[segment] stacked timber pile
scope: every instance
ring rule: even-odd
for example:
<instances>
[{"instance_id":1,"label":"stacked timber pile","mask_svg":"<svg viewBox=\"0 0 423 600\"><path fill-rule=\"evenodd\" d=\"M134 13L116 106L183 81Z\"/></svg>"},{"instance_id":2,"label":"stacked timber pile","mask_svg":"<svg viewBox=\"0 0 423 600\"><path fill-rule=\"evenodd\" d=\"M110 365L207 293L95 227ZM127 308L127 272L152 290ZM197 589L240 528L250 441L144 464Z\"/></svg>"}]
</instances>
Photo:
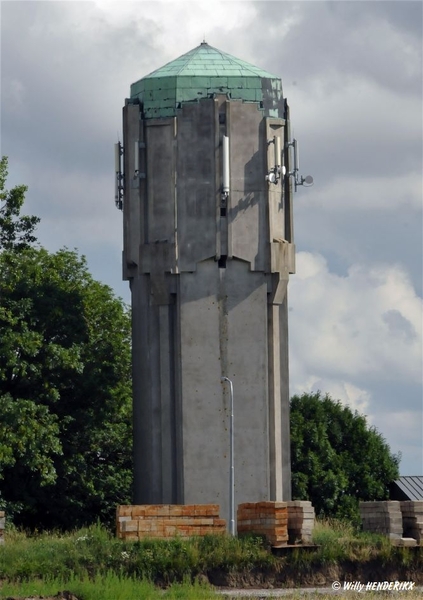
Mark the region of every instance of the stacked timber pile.
<instances>
[{"instance_id":1,"label":"stacked timber pile","mask_svg":"<svg viewBox=\"0 0 423 600\"><path fill-rule=\"evenodd\" d=\"M420 544L423 540L423 501L401 501L400 504L403 520L403 524L404 536L416 539Z\"/></svg>"},{"instance_id":2,"label":"stacked timber pile","mask_svg":"<svg viewBox=\"0 0 423 600\"><path fill-rule=\"evenodd\" d=\"M238 506L237 517L237 528L238 534L247 533L251 533L265 536L272 546L278 546L287 545L288 539L288 510L286 502L269 502L247 503L243 503Z\"/></svg>"},{"instance_id":3,"label":"stacked timber pile","mask_svg":"<svg viewBox=\"0 0 423 600\"><path fill-rule=\"evenodd\" d=\"M3 544L4 542L4 538L5 520L5 513L4 511L0 511L0 544Z\"/></svg>"},{"instance_id":4,"label":"stacked timber pile","mask_svg":"<svg viewBox=\"0 0 423 600\"><path fill-rule=\"evenodd\" d=\"M287 501L288 511L288 529L289 543L294 544L298 543L305 544L309 544L312 540L312 534L315 522L315 512L311 502L309 501Z\"/></svg>"},{"instance_id":5,"label":"stacked timber pile","mask_svg":"<svg viewBox=\"0 0 423 600\"><path fill-rule=\"evenodd\" d=\"M388 536L391 540L401 539L403 534L403 528L401 508L399 501L375 501L371 502L359 502L360 515L362 520L363 530Z\"/></svg>"},{"instance_id":6,"label":"stacked timber pile","mask_svg":"<svg viewBox=\"0 0 423 600\"><path fill-rule=\"evenodd\" d=\"M410 544L402 537L403 533L401 507L399 502L395 500L387 500L378 502L360 502L359 506L361 519L363 524L363 530L387 536L391 540L399 545L409 545L413 543L410 540Z\"/></svg>"},{"instance_id":7,"label":"stacked timber pile","mask_svg":"<svg viewBox=\"0 0 423 600\"><path fill-rule=\"evenodd\" d=\"M116 522L117 537L122 539L137 540L145 538L164 538L177 537L188 538L194 536L203 536L209 534L222 534L226 532L226 521L219 518L219 506L214 504L205 505L122 505L117 507Z\"/></svg>"}]
</instances>

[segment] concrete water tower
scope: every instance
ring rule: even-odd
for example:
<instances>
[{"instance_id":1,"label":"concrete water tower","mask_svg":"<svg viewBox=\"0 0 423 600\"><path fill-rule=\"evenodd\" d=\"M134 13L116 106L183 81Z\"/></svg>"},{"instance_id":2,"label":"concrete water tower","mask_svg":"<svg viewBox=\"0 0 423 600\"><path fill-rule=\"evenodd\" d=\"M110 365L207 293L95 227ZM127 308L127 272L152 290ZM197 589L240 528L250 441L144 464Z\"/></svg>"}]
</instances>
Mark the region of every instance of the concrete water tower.
<instances>
[{"instance_id":1,"label":"concrete water tower","mask_svg":"<svg viewBox=\"0 0 423 600\"><path fill-rule=\"evenodd\" d=\"M233 381L235 406L235 503L291 499L288 356L287 283L295 268L294 257L292 196L293 187L306 181L298 178L298 165L290 156L296 154L296 142L291 142L289 109L278 77L214 48L204 43L134 83L123 110L123 146L117 144L116 165L117 178L116 200L124 216L123 278L130 281L132 298L135 491L135 504L219 503L222 517L228 514L229 450L229 388L222 383L222 376Z\"/></svg>"}]
</instances>

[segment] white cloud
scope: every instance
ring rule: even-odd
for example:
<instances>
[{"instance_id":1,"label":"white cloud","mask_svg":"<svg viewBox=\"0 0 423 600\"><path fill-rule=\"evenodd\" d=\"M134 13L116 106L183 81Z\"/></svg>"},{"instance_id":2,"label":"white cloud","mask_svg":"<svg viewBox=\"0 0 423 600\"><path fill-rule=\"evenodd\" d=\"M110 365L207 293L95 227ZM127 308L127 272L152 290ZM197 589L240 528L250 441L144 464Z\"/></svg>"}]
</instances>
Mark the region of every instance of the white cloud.
<instances>
[{"instance_id":1,"label":"white cloud","mask_svg":"<svg viewBox=\"0 0 423 600\"><path fill-rule=\"evenodd\" d=\"M402 452L401 474L422 474L422 441L423 437L421 395L422 371L422 327L423 301L416 294L405 270L394 264L353 264L344 277L330 271L326 259L318 254L299 252L297 256L297 273L291 277L289 286L290 370L290 395L321 391L366 416L368 424L376 427L386 440L393 453Z\"/></svg>"},{"instance_id":2,"label":"white cloud","mask_svg":"<svg viewBox=\"0 0 423 600\"><path fill-rule=\"evenodd\" d=\"M300 383L297 379L297 383L291 386L290 393L300 395L304 393L314 393L319 391L323 394L327 394L334 400L338 400L353 411L357 410L361 414L367 414L372 397L370 392L355 385L349 382L330 378L324 378L313 375L307 377Z\"/></svg>"},{"instance_id":3,"label":"white cloud","mask_svg":"<svg viewBox=\"0 0 423 600\"><path fill-rule=\"evenodd\" d=\"M298 373L312 374L316 377L355 382L360 378L376 381L380 379L385 381L394 379L407 382L422 382L422 299L417 297L406 273L401 267L393 265L351 265L347 277L341 277L329 271L326 261L322 256L300 251L297 256L297 274L290 279L290 318L291 368Z\"/></svg>"},{"instance_id":4,"label":"white cloud","mask_svg":"<svg viewBox=\"0 0 423 600\"><path fill-rule=\"evenodd\" d=\"M401 2L369 2L357 4L350 2L283 2L284 10L271 11L272 3L257 3L258 13L256 21L259 28L266 31L266 45L273 53L273 63L277 62L279 46L283 72L288 81L294 80L304 87L319 82L327 97L336 90L345 86L346 81L363 78L386 89L399 89L419 95L421 91L421 23L422 13L418 3L407 3L407 11L397 8L397 14L392 15L387 5L401 7ZM295 7L297 13L295 25L289 30L289 35L281 39L278 32ZM262 44L260 39L252 39L258 49ZM403 12L408 14L408 23L404 26ZM413 28L418 35L409 35Z\"/></svg>"},{"instance_id":5,"label":"white cloud","mask_svg":"<svg viewBox=\"0 0 423 600\"><path fill-rule=\"evenodd\" d=\"M150 63L148 71L139 73L139 77L143 76L201 43L204 37L210 45L217 45L216 39L222 40L229 35L233 37L237 30L242 31L250 23L256 12L253 2L234 2L220 1L206 2L201 0L197 2L112 2L97 1L95 4L110 28L123 27L132 22L139 31L143 30L145 19L155 24L155 45L158 52L149 56Z\"/></svg>"}]
</instances>

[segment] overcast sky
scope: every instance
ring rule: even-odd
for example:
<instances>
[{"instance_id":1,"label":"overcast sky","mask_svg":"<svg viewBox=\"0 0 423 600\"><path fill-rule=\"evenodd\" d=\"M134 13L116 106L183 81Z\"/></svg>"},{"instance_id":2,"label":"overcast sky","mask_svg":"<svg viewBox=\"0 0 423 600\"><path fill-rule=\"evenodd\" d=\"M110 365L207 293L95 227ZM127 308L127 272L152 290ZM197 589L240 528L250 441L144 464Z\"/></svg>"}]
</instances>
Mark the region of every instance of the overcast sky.
<instances>
[{"instance_id":1,"label":"overcast sky","mask_svg":"<svg viewBox=\"0 0 423 600\"><path fill-rule=\"evenodd\" d=\"M293 130L300 145L302 175L313 174L315 186L299 190L295 196L295 230L297 250L297 273L289 281L291 394L319 389L359 410L385 437L394 453L402 451L401 475L422 475L422 3L402 1L270 2L1 2L1 154L9 156L9 185L28 184L26 212L40 216L39 242L53 252L64 245L85 254L92 274L129 302L129 285L121 280L122 214L114 206L114 168L113 145L121 135L121 111L131 83L200 44L204 37L209 44L280 76L290 106Z\"/></svg>"}]
</instances>

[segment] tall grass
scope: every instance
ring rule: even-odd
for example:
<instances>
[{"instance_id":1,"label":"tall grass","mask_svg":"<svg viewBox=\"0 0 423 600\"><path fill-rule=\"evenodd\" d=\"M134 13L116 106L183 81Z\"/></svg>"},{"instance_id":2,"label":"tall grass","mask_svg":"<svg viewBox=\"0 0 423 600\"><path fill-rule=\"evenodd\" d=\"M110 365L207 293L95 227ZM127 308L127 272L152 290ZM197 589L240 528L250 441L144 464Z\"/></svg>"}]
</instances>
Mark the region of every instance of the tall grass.
<instances>
[{"instance_id":1,"label":"tall grass","mask_svg":"<svg viewBox=\"0 0 423 600\"><path fill-rule=\"evenodd\" d=\"M338 520L325 519L317 521L313 534L313 541L320 546L320 550L316 554L315 558L323 563L332 563L347 560L361 562L365 562L377 556L390 556L392 552L393 548L388 538L384 536L372 533L359 531L350 523Z\"/></svg>"},{"instance_id":2,"label":"tall grass","mask_svg":"<svg viewBox=\"0 0 423 600\"><path fill-rule=\"evenodd\" d=\"M233 538L229 536L209 536L194 538L188 540L177 538L166 540L146 540L134 542L127 542L115 538L99 524L88 528L64 535L56 532L37 534L29 537L21 532L10 532L3 547L0 547L0 578L22 581L37 578L56 578L66 581L72 577L82 577L87 573L92 577L105 575L110 572L123 576L149 580L166 585L175 582L181 582L188 578L192 580L199 574L216 569L230 571L273 566L277 560L267 551L260 538L249 537L244 539Z\"/></svg>"},{"instance_id":3,"label":"tall grass","mask_svg":"<svg viewBox=\"0 0 423 600\"><path fill-rule=\"evenodd\" d=\"M5 582L0 588L0 598L6 598L10 596L37 596L56 595L58 591L69 590L76 596L84 600L153 600L157 599L174 600L178 599L189 600L205 600L216 599L216 595L210 586L196 582L184 582L174 584L164 591L155 587L150 581L122 577L113 572L109 572L104 575L97 575L92 578L86 572L82 577L72 576L65 580L58 578L17 583Z\"/></svg>"},{"instance_id":4,"label":"tall grass","mask_svg":"<svg viewBox=\"0 0 423 600\"><path fill-rule=\"evenodd\" d=\"M84 600L136 600L162 598L206 599L215 597L210 586L198 584L198 580L216 571L245 573L252 570L280 573L286 568L297 573L300 582L303 575L317 571L321 567L349 562L364 563L375 561L381 565L410 568L412 572L423 572L423 548L416 552L407 548L394 548L385 537L357 531L349 524L337 521L318 521L312 539L320 547L310 552L304 552L300 549L282 558L274 557L260 537L207 536L189 539L151 540L128 542L116 538L99 524L67 534L56 532L27 534L13 530L8 530L5 544L0 547L0 597L55 594L60 590L68 589ZM350 591L347 598L353 600Z\"/></svg>"}]
</instances>

